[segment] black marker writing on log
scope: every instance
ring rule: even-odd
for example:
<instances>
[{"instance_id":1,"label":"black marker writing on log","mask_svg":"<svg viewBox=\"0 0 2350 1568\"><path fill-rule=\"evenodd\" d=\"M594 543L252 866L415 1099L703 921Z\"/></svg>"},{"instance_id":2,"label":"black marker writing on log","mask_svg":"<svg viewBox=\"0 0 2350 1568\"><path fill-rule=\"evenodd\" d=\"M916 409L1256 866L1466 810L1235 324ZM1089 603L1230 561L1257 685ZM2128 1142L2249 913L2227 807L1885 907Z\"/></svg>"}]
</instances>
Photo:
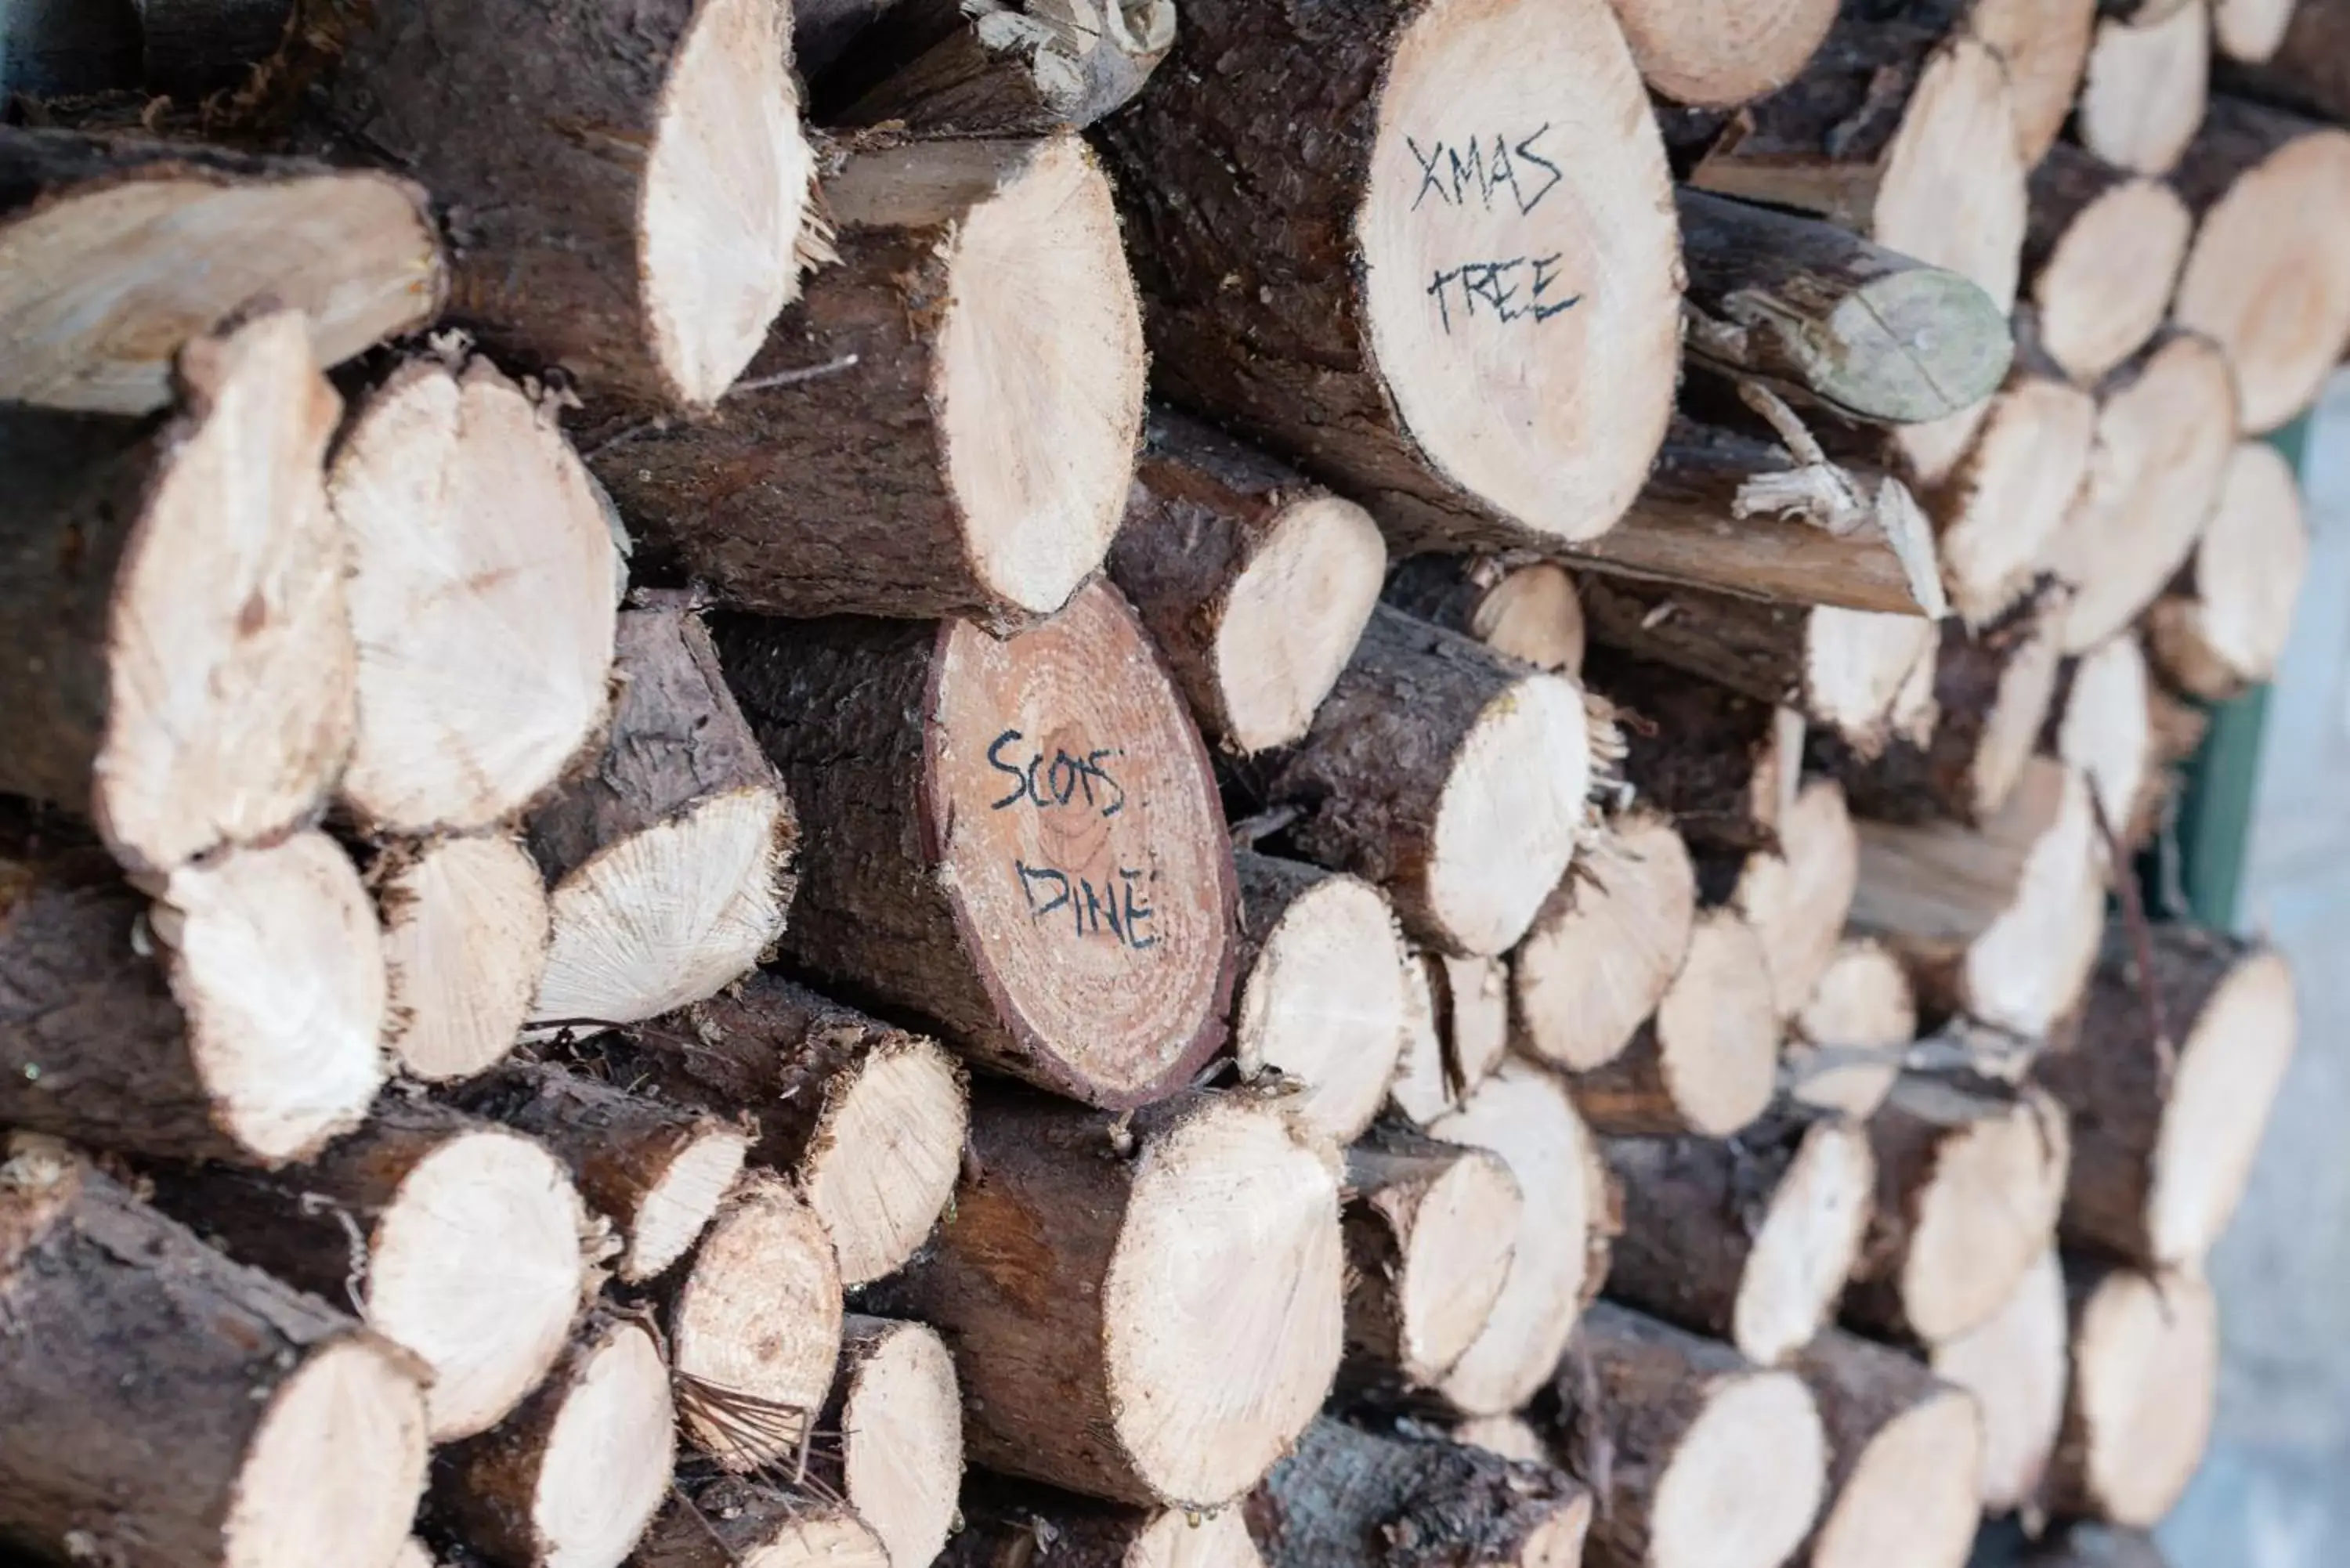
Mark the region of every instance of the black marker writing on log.
<instances>
[{"instance_id":1,"label":"black marker writing on log","mask_svg":"<svg viewBox=\"0 0 2350 1568\"><path fill-rule=\"evenodd\" d=\"M1504 190L1521 215L1530 213L1565 177L1557 165L1535 151L1534 146L1552 127L1547 123L1514 141L1497 132L1488 141L1476 135L1464 143L1438 140L1425 151L1414 139L1407 135L1406 145L1419 167L1420 182L1411 209L1416 212L1432 192L1442 206L1465 207L1473 195L1486 211L1493 210L1495 193ZM1520 167L1529 169L1522 181Z\"/></svg>"},{"instance_id":2,"label":"black marker writing on log","mask_svg":"<svg viewBox=\"0 0 2350 1568\"><path fill-rule=\"evenodd\" d=\"M1141 927L1155 918L1155 909L1139 897L1146 873L1122 867L1116 868L1116 882L1100 883L1047 867L1032 867L1015 857L1014 864L1028 901L1033 922L1039 922L1061 911L1078 938L1105 935L1131 950L1147 950L1158 945L1157 935L1142 936Z\"/></svg>"},{"instance_id":3,"label":"black marker writing on log","mask_svg":"<svg viewBox=\"0 0 2350 1568\"><path fill-rule=\"evenodd\" d=\"M1537 326L1581 303L1582 295L1560 296L1555 268L1562 254L1555 252L1548 256L1469 263L1435 273L1427 292L1437 299L1445 332L1451 336L1457 313L1465 321L1478 318L1480 306L1504 325L1523 321Z\"/></svg>"},{"instance_id":4,"label":"black marker writing on log","mask_svg":"<svg viewBox=\"0 0 2350 1568\"><path fill-rule=\"evenodd\" d=\"M1040 810L1082 805L1106 817L1116 815L1125 806L1126 792L1104 763L1123 755L1123 749L1093 749L1081 757L1056 747L1049 760L1042 751L1032 749L1024 764L1018 748L1024 736L1014 728L1000 734L987 751L989 765L1012 781L1007 794L991 803L991 810L1003 811L1028 800Z\"/></svg>"}]
</instances>

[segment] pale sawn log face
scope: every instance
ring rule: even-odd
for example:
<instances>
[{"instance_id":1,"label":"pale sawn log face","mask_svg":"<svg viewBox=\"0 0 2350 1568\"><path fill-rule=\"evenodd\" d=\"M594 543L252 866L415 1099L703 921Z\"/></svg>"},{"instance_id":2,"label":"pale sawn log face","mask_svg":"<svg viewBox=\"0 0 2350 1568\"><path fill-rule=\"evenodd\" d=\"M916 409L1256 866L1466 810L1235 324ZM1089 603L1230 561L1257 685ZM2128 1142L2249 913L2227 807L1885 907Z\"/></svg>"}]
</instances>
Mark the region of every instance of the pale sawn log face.
<instances>
[{"instance_id":1,"label":"pale sawn log face","mask_svg":"<svg viewBox=\"0 0 2350 1568\"><path fill-rule=\"evenodd\" d=\"M927 1325L851 1314L843 1318L842 1360L817 1429L837 1437L816 1450L811 1469L820 1480L838 1493L883 1542L892 1563L933 1563L958 1526L958 1501L963 1475L962 1417L954 1360L941 1335Z\"/></svg>"},{"instance_id":2,"label":"pale sawn log face","mask_svg":"<svg viewBox=\"0 0 2350 1568\"><path fill-rule=\"evenodd\" d=\"M1505 1283L1523 1221L1524 1196L1504 1160L1490 1151L1441 1143L1390 1123L1375 1127L1347 1151L1347 1202L1344 1220L1349 1274L1347 1307L1347 1361L1341 1368L1341 1386L1390 1398L1435 1386L1482 1333Z\"/></svg>"},{"instance_id":3,"label":"pale sawn log face","mask_svg":"<svg viewBox=\"0 0 2350 1568\"><path fill-rule=\"evenodd\" d=\"M2210 702L2225 701L2272 676L2293 629L2295 605L2307 574L2310 545L2298 478L2282 454L2265 441L2242 442L2230 460L2215 514L2178 579L2150 610L2146 627L2147 649L2168 682Z\"/></svg>"},{"instance_id":4,"label":"pale sawn log face","mask_svg":"<svg viewBox=\"0 0 2350 1568\"><path fill-rule=\"evenodd\" d=\"M639 1568L893 1568L881 1539L847 1504L818 1502L736 1475L683 1482L650 1527L630 1561Z\"/></svg>"},{"instance_id":5,"label":"pale sawn log face","mask_svg":"<svg viewBox=\"0 0 2350 1568\"><path fill-rule=\"evenodd\" d=\"M517 838L501 833L391 846L377 857L369 872L382 922L387 998L386 1045L406 1073L426 1081L461 1080L493 1067L513 1047L529 1013L546 960L550 936L549 903L539 869Z\"/></svg>"},{"instance_id":6,"label":"pale sawn log face","mask_svg":"<svg viewBox=\"0 0 2350 1568\"><path fill-rule=\"evenodd\" d=\"M2147 1529L2170 1511L2200 1463L2211 1431L2220 1361L2219 1310L2210 1285L2192 1271L2146 1272L2076 1258L2066 1272L2071 1310L2072 1375L2062 1433L2049 1470L2045 1496L2049 1506L2070 1514Z\"/></svg>"},{"instance_id":7,"label":"pale sawn log face","mask_svg":"<svg viewBox=\"0 0 2350 1568\"><path fill-rule=\"evenodd\" d=\"M1816 1403L1829 1441L1829 1496L1808 1547L1808 1561L1818 1568L1956 1568L1967 1559L1981 1518L1978 1501L1984 1448L1982 1427L1970 1394L1938 1378L1908 1355L1832 1329L1803 1351L1794 1364Z\"/></svg>"},{"instance_id":8,"label":"pale sawn log face","mask_svg":"<svg viewBox=\"0 0 2350 1568\"><path fill-rule=\"evenodd\" d=\"M1985 1438L1980 1498L1984 1513L2005 1513L2036 1501L2058 1439L2069 1380L2069 1333L2065 1283L2056 1250L2053 1245L2035 1260L2001 1309L1979 1327L1930 1347L1928 1360L1936 1376L1973 1394L1981 1416Z\"/></svg>"},{"instance_id":9,"label":"pale sawn log face","mask_svg":"<svg viewBox=\"0 0 2350 1568\"><path fill-rule=\"evenodd\" d=\"M1826 36L1837 15L1836 0L1747 0L1728 6L1681 0L1613 0L1615 10L1644 79L1653 90L1679 102L1702 108L1732 108L1770 93L1795 77Z\"/></svg>"},{"instance_id":10,"label":"pale sawn log face","mask_svg":"<svg viewBox=\"0 0 2350 1568\"><path fill-rule=\"evenodd\" d=\"M1687 846L1672 826L1652 812L1637 810L1607 824L1554 892L1510 961L1513 1043L1537 1059L1572 1073L1603 1065L1621 1053L1662 999L1686 957L1696 914L1697 879Z\"/></svg>"},{"instance_id":11,"label":"pale sawn log face","mask_svg":"<svg viewBox=\"0 0 2350 1568\"><path fill-rule=\"evenodd\" d=\"M2091 52L2074 121L2082 143L2092 154L2134 172L2159 176L2171 171L2203 119L2210 78L2211 17L2208 0L2190 0L2158 20L2101 20Z\"/></svg>"}]
</instances>

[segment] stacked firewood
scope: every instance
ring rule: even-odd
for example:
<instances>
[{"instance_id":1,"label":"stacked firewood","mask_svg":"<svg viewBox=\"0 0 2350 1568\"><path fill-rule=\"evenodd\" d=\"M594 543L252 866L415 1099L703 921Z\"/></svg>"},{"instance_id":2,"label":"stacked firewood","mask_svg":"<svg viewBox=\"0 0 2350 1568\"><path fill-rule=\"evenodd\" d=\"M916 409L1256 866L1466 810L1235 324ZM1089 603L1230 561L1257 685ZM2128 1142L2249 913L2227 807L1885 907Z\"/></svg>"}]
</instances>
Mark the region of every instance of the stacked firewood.
<instances>
[{"instance_id":1,"label":"stacked firewood","mask_svg":"<svg viewBox=\"0 0 2350 1568\"><path fill-rule=\"evenodd\" d=\"M2307 407L2349 340L2350 5L2335 0L142 0L129 34L83 19L10 41L0 172L0 1551L118 1568L1018 1568L1955 1567L1986 1513L2092 1525L2126 1551L2186 1485L2210 1422L2219 1327L2201 1265L2240 1199L2294 1040L2293 979L2272 951L2169 919L2134 878L2210 703L2274 671L2305 555L2293 474L2260 441Z\"/></svg>"}]
</instances>

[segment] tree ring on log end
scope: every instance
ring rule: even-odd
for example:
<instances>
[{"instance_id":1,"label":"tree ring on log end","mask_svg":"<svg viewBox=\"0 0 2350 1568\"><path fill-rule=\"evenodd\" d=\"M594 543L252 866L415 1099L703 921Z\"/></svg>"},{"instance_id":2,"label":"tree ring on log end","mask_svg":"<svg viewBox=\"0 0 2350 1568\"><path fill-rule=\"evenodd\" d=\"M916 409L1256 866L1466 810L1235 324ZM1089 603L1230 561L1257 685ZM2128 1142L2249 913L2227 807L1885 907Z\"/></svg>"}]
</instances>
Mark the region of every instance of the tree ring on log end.
<instances>
[{"instance_id":1,"label":"tree ring on log end","mask_svg":"<svg viewBox=\"0 0 2350 1568\"><path fill-rule=\"evenodd\" d=\"M1970 1396L1956 1388L1945 1388L1889 1419L1863 1447L1835 1501L1829 1505L1808 1558L1814 1568L1961 1568L1968 1559L1979 1517L1978 1485L1982 1442L1981 1423Z\"/></svg>"},{"instance_id":2,"label":"tree ring on log end","mask_svg":"<svg viewBox=\"0 0 2350 1568\"><path fill-rule=\"evenodd\" d=\"M1112 589L1097 585L1037 628L1001 640L966 622L949 623L930 676L926 816L942 888L1003 1020L1042 1075L1061 1076L1062 1092L1097 1103L1146 1100L1221 1039L1236 887L1218 798L1202 744L1131 612Z\"/></svg>"},{"instance_id":3,"label":"tree ring on log end","mask_svg":"<svg viewBox=\"0 0 2350 1568\"><path fill-rule=\"evenodd\" d=\"M505 1056L523 1027L537 989L548 946L549 917L543 878L530 856L510 837L452 838L427 846L382 877L377 889L384 918L383 940L391 1017L390 1046L403 1068L415 1077L436 1082L470 1077Z\"/></svg>"},{"instance_id":4,"label":"tree ring on log end","mask_svg":"<svg viewBox=\"0 0 2350 1568\"><path fill-rule=\"evenodd\" d=\"M1731 1342L1758 1365L1775 1365L1815 1338L1849 1276L1868 1220L1877 1166L1866 1134L1853 1124L1824 1120L1805 1132L1756 1230L1733 1303Z\"/></svg>"},{"instance_id":5,"label":"tree ring on log end","mask_svg":"<svg viewBox=\"0 0 2350 1568\"><path fill-rule=\"evenodd\" d=\"M2079 1308L2074 1332L2074 1380L2067 1427L2081 1445L2079 1463L2087 1502L2116 1522L2147 1528L2167 1513L2195 1471L2207 1446L2214 1408L2220 1356L2218 1310L2210 1286L2188 1274L2115 1272L2099 1283Z\"/></svg>"},{"instance_id":6,"label":"tree ring on log end","mask_svg":"<svg viewBox=\"0 0 2350 1568\"><path fill-rule=\"evenodd\" d=\"M1246 753L1285 743L1304 735L1351 655L1379 591L1387 563L1386 546L1368 514L1354 503L1336 496L1315 496L1285 508L1227 593L1214 637L1214 669L1232 746Z\"/></svg>"},{"instance_id":7,"label":"tree ring on log end","mask_svg":"<svg viewBox=\"0 0 2350 1568\"><path fill-rule=\"evenodd\" d=\"M2049 545L2072 508L2089 471L2099 410L2093 394L2052 378L2032 376L2016 381L1991 400L1975 447L1936 506L1941 516L1939 550L1953 607L1970 624L1980 627L1994 619L2027 592Z\"/></svg>"},{"instance_id":8,"label":"tree ring on log end","mask_svg":"<svg viewBox=\"0 0 2350 1568\"><path fill-rule=\"evenodd\" d=\"M434 1374L426 1396L436 1443L486 1430L542 1380L561 1353L579 1305L585 1272L581 1241L588 1213L559 1163L536 1141L486 1127L448 1138L413 1165L376 1224L365 1282L368 1323L424 1359Z\"/></svg>"},{"instance_id":9,"label":"tree ring on log end","mask_svg":"<svg viewBox=\"0 0 2350 1568\"><path fill-rule=\"evenodd\" d=\"M1523 1197L1505 1161L1489 1152L1480 1151L1453 1161L1430 1186L1417 1207L1396 1275L1399 1286L1401 1334L1408 1366L1439 1374L1456 1365L1482 1331L1506 1281L1523 1220Z\"/></svg>"},{"instance_id":10,"label":"tree ring on log end","mask_svg":"<svg viewBox=\"0 0 2350 1568\"><path fill-rule=\"evenodd\" d=\"M842 1304L838 1272L831 1244L819 1220L780 1179L746 1176L707 1232L681 1284L670 1321L672 1365L681 1378L816 1419L833 1379L841 1339ZM789 1421L743 1423L681 1397L684 1430L701 1448L729 1470L751 1471L795 1455L800 1435Z\"/></svg>"},{"instance_id":11,"label":"tree ring on log end","mask_svg":"<svg viewBox=\"0 0 2350 1568\"><path fill-rule=\"evenodd\" d=\"M1413 961L1398 934L1392 907L1377 889L1355 877L1335 873L1296 895L1267 935L1242 990L1233 1025L1234 1059L1245 1077L1272 1066L1304 1085L1290 1101L1293 1109L1307 1125L1336 1141L1350 1140L1367 1126L1388 1094L1407 1025L1406 963Z\"/></svg>"},{"instance_id":12,"label":"tree ring on log end","mask_svg":"<svg viewBox=\"0 0 2350 1568\"><path fill-rule=\"evenodd\" d=\"M359 728L342 796L371 829L405 833L475 830L505 821L552 784L606 716L618 610L619 566L598 489L551 417L485 359L454 371L437 361L411 363L366 400L335 456L328 493L351 553L348 597L358 649Z\"/></svg>"},{"instance_id":13,"label":"tree ring on log end","mask_svg":"<svg viewBox=\"0 0 2350 1568\"><path fill-rule=\"evenodd\" d=\"M1655 1021L1660 1071L1674 1108L1695 1135L1724 1138L1752 1122L1767 1108L1775 1085L1779 1027L1767 959L1762 940L1743 919L1730 910L1714 910L1697 919L1682 969L1660 1002Z\"/></svg>"},{"instance_id":14,"label":"tree ring on log end","mask_svg":"<svg viewBox=\"0 0 2350 1568\"><path fill-rule=\"evenodd\" d=\"M318 1564L380 1562L402 1541L425 1480L428 1440L422 1398L414 1375L391 1348L371 1336L353 1334L332 1342L310 1355L275 1392L238 1472L221 1536L223 1568L317 1568Z\"/></svg>"},{"instance_id":15,"label":"tree ring on log end","mask_svg":"<svg viewBox=\"0 0 2350 1568\"><path fill-rule=\"evenodd\" d=\"M814 169L814 155L800 126L798 91L791 73L791 10L782 0L700 0L663 84L645 168L639 214L639 283L654 361L680 402L701 407L715 403L750 362L779 312L799 296L798 248Z\"/></svg>"},{"instance_id":16,"label":"tree ring on log end","mask_svg":"<svg viewBox=\"0 0 2350 1568\"><path fill-rule=\"evenodd\" d=\"M1583 693L1570 678L1537 675L1515 683L1486 706L1460 743L1438 802L1426 879L1432 917L1470 953L1504 952L1523 935L1572 856L1587 817L1590 746Z\"/></svg>"},{"instance_id":17,"label":"tree ring on log end","mask_svg":"<svg viewBox=\"0 0 2350 1568\"><path fill-rule=\"evenodd\" d=\"M277 310L222 334L190 341L178 360L185 413L166 429L142 512L122 553L109 611L106 722L90 783L91 816L119 859L134 871L166 871L221 845L251 842L279 831L317 806L351 746L353 643L345 605L342 537L328 509L320 468L341 407L314 361L305 317Z\"/></svg>"},{"instance_id":18,"label":"tree ring on log end","mask_svg":"<svg viewBox=\"0 0 2350 1568\"><path fill-rule=\"evenodd\" d=\"M1362 265L1369 355L1396 412L1439 473L1528 529L1557 541L1581 542L1607 531L1637 494L1665 433L1677 378L1680 268L1664 155L1636 67L1609 7L1597 0L1430 0L1403 29L1380 91L1368 182L1354 226Z\"/></svg>"},{"instance_id":19,"label":"tree ring on log end","mask_svg":"<svg viewBox=\"0 0 2350 1568\"><path fill-rule=\"evenodd\" d=\"M304 1158L360 1123L385 1075L379 1045L386 992L380 928L356 869L330 838L304 831L270 848L233 852L163 878L149 919L165 950L169 987L186 1017L189 1052L214 1103L224 1133L265 1162Z\"/></svg>"},{"instance_id":20,"label":"tree ring on log end","mask_svg":"<svg viewBox=\"0 0 2350 1568\"><path fill-rule=\"evenodd\" d=\"M1800 1379L1789 1373L1766 1372L1720 1382L1666 1459L1648 1510L1651 1528L1648 1562L1657 1568L1717 1568L1725 1562L1775 1563L1788 1560L1804 1539L1817 1510L1827 1466L1826 1440L1815 1407ZM1739 1542L1735 1553L1725 1553L1726 1532Z\"/></svg>"},{"instance_id":21,"label":"tree ring on log end","mask_svg":"<svg viewBox=\"0 0 2350 1568\"><path fill-rule=\"evenodd\" d=\"M1216 1507L1252 1485L1303 1430L1326 1396L1342 1353L1345 1264L1338 1214L1338 1173L1334 1151L1300 1142L1285 1115L1247 1099L1218 1099L1145 1145L1102 1292L1108 1392L1120 1444L1149 1487L1188 1507ZM1219 1372L1237 1355L1251 1370L1240 1377Z\"/></svg>"},{"instance_id":22,"label":"tree ring on log end","mask_svg":"<svg viewBox=\"0 0 2350 1568\"><path fill-rule=\"evenodd\" d=\"M572 1563L606 1563L625 1557L665 1500L674 1462L675 1426L669 1369L652 1335L636 1323L614 1324L578 1359L541 1452L530 1503L530 1531L548 1568Z\"/></svg>"},{"instance_id":23,"label":"tree ring on log end","mask_svg":"<svg viewBox=\"0 0 2350 1568\"><path fill-rule=\"evenodd\" d=\"M2240 1202L2272 1106L2294 1048L2298 1022L2291 969L2280 955L2262 952L2235 968L2213 992L2180 1045L2153 1158L2147 1220L2151 1250L2157 1257L2183 1263L2199 1260L2216 1242Z\"/></svg>"},{"instance_id":24,"label":"tree ring on log end","mask_svg":"<svg viewBox=\"0 0 2350 1568\"><path fill-rule=\"evenodd\" d=\"M1098 568L1123 516L1143 409L1145 356L1139 307L1108 183L1083 141L1059 135L1039 143L1024 168L968 214L952 243L952 296L946 305L934 384L949 476L966 519L965 542L977 580L1022 609L1049 615Z\"/></svg>"},{"instance_id":25,"label":"tree ring on log end","mask_svg":"<svg viewBox=\"0 0 2350 1568\"><path fill-rule=\"evenodd\" d=\"M962 1416L953 1360L939 1333L920 1324L894 1324L853 1374L854 1385L842 1407L843 1490L849 1503L882 1540L893 1564L930 1564L935 1561L955 1525L959 1486L963 1472Z\"/></svg>"},{"instance_id":26,"label":"tree ring on log end","mask_svg":"<svg viewBox=\"0 0 2350 1568\"><path fill-rule=\"evenodd\" d=\"M926 1240L950 1199L961 1167L968 1118L964 1085L953 1060L933 1040L893 1033L829 1085L822 1118L795 1174L805 1198L832 1237L845 1286L865 1284L899 1268Z\"/></svg>"}]
</instances>

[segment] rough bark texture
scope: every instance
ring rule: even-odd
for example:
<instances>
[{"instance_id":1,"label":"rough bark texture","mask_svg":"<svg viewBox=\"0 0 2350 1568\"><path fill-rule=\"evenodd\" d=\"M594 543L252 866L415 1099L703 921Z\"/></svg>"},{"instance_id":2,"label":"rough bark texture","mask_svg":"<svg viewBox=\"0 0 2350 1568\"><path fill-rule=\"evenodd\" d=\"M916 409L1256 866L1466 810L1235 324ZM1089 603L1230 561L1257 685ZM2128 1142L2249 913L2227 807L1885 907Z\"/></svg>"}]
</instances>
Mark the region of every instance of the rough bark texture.
<instances>
[{"instance_id":1,"label":"rough bark texture","mask_svg":"<svg viewBox=\"0 0 2350 1568\"><path fill-rule=\"evenodd\" d=\"M137 1200L129 1190L60 1147L21 1134L0 1143L0 1310L5 1310L7 1355L0 1357L0 1393L9 1415L0 1432L0 1536L44 1553L141 1568L209 1568L232 1562L232 1512L251 1506L257 1534L272 1528L273 1502L294 1513L307 1501L286 1497L284 1476L253 1479L257 1495L241 1503L240 1487L279 1393L323 1355L361 1355L380 1363L382 1384L366 1406L343 1411L346 1419L373 1427L372 1444L351 1441L314 1461L326 1472L337 1459L351 1467L336 1478L352 1488L340 1544L373 1563L390 1558L424 1481L425 1437L420 1367L341 1314L256 1271L236 1266Z\"/></svg>"},{"instance_id":2,"label":"rough bark texture","mask_svg":"<svg viewBox=\"0 0 2350 1568\"><path fill-rule=\"evenodd\" d=\"M1369 1430L1326 1417L1315 1422L1241 1508L1266 1568L1523 1568L1577 1560L1591 1514L1591 1494L1563 1472L1545 1466L1520 1466L1468 1446Z\"/></svg>"},{"instance_id":3,"label":"rough bark texture","mask_svg":"<svg viewBox=\"0 0 2350 1568\"><path fill-rule=\"evenodd\" d=\"M1049 1487L975 1472L967 1480L958 1503L962 1525L950 1538L934 1568L1024 1568L1047 1558L1060 1568L1157 1568L1169 1558L1152 1550L1153 1539L1180 1529L1179 1542L1189 1540L1194 1531L1238 1532L1240 1547L1253 1552L1234 1509L1196 1524L1180 1516L1095 1499ZM1209 1559L1222 1568L1241 1568L1241 1563L1218 1555Z\"/></svg>"},{"instance_id":4,"label":"rough bark texture","mask_svg":"<svg viewBox=\"0 0 2350 1568\"><path fill-rule=\"evenodd\" d=\"M1035 134L1064 126L1083 128L1112 113L1138 95L1174 42L1178 20L1175 0L992 0L968 8L958 0L900 0L861 34L823 80L816 111L824 124L874 125L897 120L916 132L969 135Z\"/></svg>"},{"instance_id":5,"label":"rough bark texture","mask_svg":"<svg viewBox=\"0 0 2350 1568\"><path fill-rule=\"evenodd\" d=\"M1801 722L1789 725L1773 704L1689 676L1671 667L1596 647L1586 656L1586 677L1592 693L1611 704L1627 752L1617 766L1640 800L1671 816L1673 827L1694 845L1740 853L1776 847L1779 821L1801 765Z\"/></svg>"},{"instance_id":6,"label":"rough bark texture","mask_svg":"<svg viewBox=\"0 0 2350 1568\"><path fill-rule=\"evenodd\" d=\"M1686 352L1703 364L1791 387L1853 419L1913 423L1952 415L1990 394L2005 376L2012 350L2008 323L1997 305L1971 281L1870 244L1846 229L1683 187L1678 193L1684 260L1690 275L1686 301L1694 317Z\"/></svg>"},{"instance_id":7,"label":"rough bark texture","mask_svg":"<svg viewBox=\"0 0 2350 1568\"><path fill-rule=\"evenodd\" d=\"M40 98L102 92L131 86L139 77L139 18L130 0L92 5L88 0L28 0L13 10L6 54L0 61L0 93Z\"/></svg>"}]
</instances>

